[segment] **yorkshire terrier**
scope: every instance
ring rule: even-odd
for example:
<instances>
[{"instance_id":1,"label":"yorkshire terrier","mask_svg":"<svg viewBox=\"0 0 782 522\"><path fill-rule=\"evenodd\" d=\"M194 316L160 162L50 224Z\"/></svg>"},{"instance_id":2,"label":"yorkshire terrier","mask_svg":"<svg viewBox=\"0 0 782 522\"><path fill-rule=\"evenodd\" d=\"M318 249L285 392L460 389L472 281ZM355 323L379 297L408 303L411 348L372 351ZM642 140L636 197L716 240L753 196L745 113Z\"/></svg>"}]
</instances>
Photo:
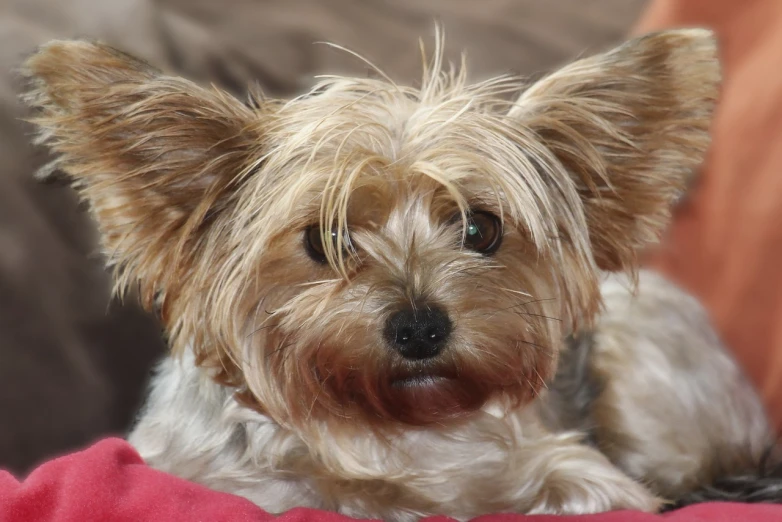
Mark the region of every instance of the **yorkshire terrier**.
<instances>
[{"instance_id":1,"label":"yorkshire terrier","mask_svg":"<svg viewBox=\"0 0 782 522\"><path fill-rule=\"evenodd\" d=\"M368 78L327 77L306 94L285 102L252 93L247 104L216 88L203 88L97 42L57 41L45 45L25 63L34 122L56 158L42 173L65 172L94 215L119 294L131 290L163 320L172 352L155 375L149 400L129 439L151 466L223 491L242 495L274 514L300 505L398 522L440 513L462 520L492 512L578 514L620 509L655 511L693 499L714 498L724 477L754 477L774 441L759 397L721 343L699 302L657 275L638 269L639 252L659 238L678 199L704 159L720 78L715 38L707 29L680 29L643 36L602 54L581 59L533 83L510 75L469 84L464 66L445 66L440 38L418 88L397 85L380 71Z\"/></svg>"}]
</instances>

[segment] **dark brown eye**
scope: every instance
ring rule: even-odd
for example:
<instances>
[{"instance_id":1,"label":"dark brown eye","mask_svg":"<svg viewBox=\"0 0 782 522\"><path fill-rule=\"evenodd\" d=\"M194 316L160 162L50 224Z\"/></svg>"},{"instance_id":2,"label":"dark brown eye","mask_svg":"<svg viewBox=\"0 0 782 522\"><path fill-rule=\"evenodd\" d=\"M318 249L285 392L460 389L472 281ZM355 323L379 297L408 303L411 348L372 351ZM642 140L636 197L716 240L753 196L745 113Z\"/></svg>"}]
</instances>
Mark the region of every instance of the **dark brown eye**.
<instances>
[{"instance_id":1,"label":"dark brown eye","mask_svg":"<svg viewBox=\"0 0 782 522\"><path fill-rule=\"evenodd\" d=\"M467 226L463 243L465 247L485 255L489 255L497 251L502 241L502 225L500 219L496 216L487 212L474 212L468 216Z\"/></svg>"},{"instance_id":2,"label":"dark brown eye","mask_svg":"<svg viewBox=\"0 0 782 522\"><path fill-rule=\"evenodd\" d=\"M315 261L322 264L327 263L324 242L319 225L314 225L306 228L304 235L304 241L305 249L310 257ZM343 257L347 257L347 249L349 245L349 238L346 237L342 242L343 252ZM330 239L336 250L337 244L337 230L332 230Z\"/></svg>"}]
</instances>

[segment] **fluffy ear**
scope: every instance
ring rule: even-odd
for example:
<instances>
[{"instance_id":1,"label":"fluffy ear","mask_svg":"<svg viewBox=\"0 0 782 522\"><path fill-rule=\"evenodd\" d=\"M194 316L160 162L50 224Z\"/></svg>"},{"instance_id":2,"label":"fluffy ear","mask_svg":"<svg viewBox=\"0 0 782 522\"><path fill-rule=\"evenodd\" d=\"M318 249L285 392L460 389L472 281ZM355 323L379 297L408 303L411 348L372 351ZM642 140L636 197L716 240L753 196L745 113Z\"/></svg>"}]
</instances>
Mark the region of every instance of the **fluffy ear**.
<instances>
[{"instance_id":1,"label":"fluffy ear","mask_svg":"<svg viewBox=\"0 0 782 522\"><path fill-rule=\"evenodd\" d=\"M638 250L657 239L668 221L672 204L685 188L703 160L710 141L709 126L719 88L720 74L716 43L712 32L700 29L685 29L651 34L631 41L609 52L574 62L534 84L521 96L509 115L535 132L571 176L582 198L594 256L599 267L605 270L616 270L634 267Z\"/></svg>"},{"instance_id":2,"label":"fluffy ear","mask_svg":"<svg viewBox=\"0 0 782 522\"><path fill-rule=\"evenodd\" d=\"M39 142L48 144L57 157L43 172L59 168L69 176L80 193L87 201L98 223L108 260L117 268L119 288L136 281L141 283L142 296L148 306L165 283L177 280L176 270L202 246L204 229L211 226L256 158L260 157L261 131L259 114L218 89L204 89L179 78L167 77L145 63L102 44L82 41L54 41L28 59L23 70L32 85L24 100L35 109L34 123L39 127Z\"/></svg>"}]
</instances>

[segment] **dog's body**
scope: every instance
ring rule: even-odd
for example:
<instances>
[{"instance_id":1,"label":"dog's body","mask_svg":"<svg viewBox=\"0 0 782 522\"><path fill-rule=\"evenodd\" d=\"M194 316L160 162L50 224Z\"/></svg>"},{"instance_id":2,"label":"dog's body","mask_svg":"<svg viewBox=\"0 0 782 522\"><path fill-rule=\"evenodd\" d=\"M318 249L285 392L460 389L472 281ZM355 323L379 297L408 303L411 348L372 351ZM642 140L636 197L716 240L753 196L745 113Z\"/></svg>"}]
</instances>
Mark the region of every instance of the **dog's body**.
<instances>
[{"instance_id":1,"label":"dog's body","mask_svg":"<svg viewBox=\"0 0 782 522\"><path fill-rule=\"evenodd\" d=\"M622 508L654 510L726 475L752 472L771 441L761 402L722 347L698 303L655 275L642 271L636 299L632 290L638 252L662 233L672 205L704 158L719 79L715 42L706 30L681 30L644 37L603 55L581 60L527 87L508 77L467 85L464 70L445 72L438 51L419 89L400 87L387 79L330 78L305 96L283 103L256 97L246 106L226 94L171 77L100 43L52 42L27 62L27 73L34 82L26 101L38 110L39 137L59 155L52 166L66 171L93 211L120 290L138 286L145 306L158 311L169 332L173 355L162 364L148 404L130 439L151 465L222 490L244 495L272 512L308 505L392 521L439 513L462 519L494 511L583 513ZM523 90L512 104L501 95Z\"/></svg>"},{"instance_id":2,"label":"dog's body","mask_svg":"<svg viewBox=\"0 0 782 522\"><path fill-rule=\"evenodd\" d=\"M771 441L759 399L719 342L698 302L652 273L641 272L637 297L630 293L632 282L613 276L602 285L606 308L595 328L588 367L605 379L594 395L586 400L588 412L562 419L573 399L555 383L531 406L500 416L488 405L464 427L410 430L387 442L370 435L350 441L325 441L326 455L313 454L301 438L263 415L238 405L230 390L214 382L186 356L183 362L169 357L161 366L148 406L129 439L150 465L214 488L242 495L273 513L301 506L329 509L357 517L412 521L425 515L444 514L461 520L491 512L558 513L587 513L619 508L655 510L659 504L654 494L672 501L719 476L752 471ZM562 395L565 400L552 407L550 393ZM584 430L569 429L574 421L585 423ZM589 433L598 448L583 443ZM649 485L648 493L638 482Z\"/></svg>"}]
</instances>

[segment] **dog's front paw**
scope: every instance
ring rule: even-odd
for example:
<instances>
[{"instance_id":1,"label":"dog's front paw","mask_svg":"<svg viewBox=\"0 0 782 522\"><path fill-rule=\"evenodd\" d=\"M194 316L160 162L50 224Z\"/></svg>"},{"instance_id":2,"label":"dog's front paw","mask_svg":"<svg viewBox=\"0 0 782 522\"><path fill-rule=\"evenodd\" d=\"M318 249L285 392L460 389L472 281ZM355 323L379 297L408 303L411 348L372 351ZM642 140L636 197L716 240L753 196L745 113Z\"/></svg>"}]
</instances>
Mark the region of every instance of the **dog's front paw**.
<instances>
[{"instance_id":1,"label":"dog's front paw","mask_svg":"<svg viewBox=\"0 0 782 522\"><path fill-rule=\"evenodd\" d=\"M582 469L580 473L555 473L546 480L537 504L529 513L573 515L580 514L587 514L619 510L634 510L648 512L658 512L664 502L640 484L613 467L606 467L599 469L593 469L586 475Z\"/></svg>"},{"instance_id":2,"label":"dog's front paw","mask_svg":"<svg viewBox=\"0 0 782 522\"><path fill-rule=\"evenodd\" d=\"M596 485L594 491L588 493L587 496L597 497L595 502L599 506L597 511L634 510L654 513L659 511L663 504L663 500L655 495L645 487L632 479L622 475L622 479L615 482L609 481L604 484Z\"/></svg>"}]
</instances>

